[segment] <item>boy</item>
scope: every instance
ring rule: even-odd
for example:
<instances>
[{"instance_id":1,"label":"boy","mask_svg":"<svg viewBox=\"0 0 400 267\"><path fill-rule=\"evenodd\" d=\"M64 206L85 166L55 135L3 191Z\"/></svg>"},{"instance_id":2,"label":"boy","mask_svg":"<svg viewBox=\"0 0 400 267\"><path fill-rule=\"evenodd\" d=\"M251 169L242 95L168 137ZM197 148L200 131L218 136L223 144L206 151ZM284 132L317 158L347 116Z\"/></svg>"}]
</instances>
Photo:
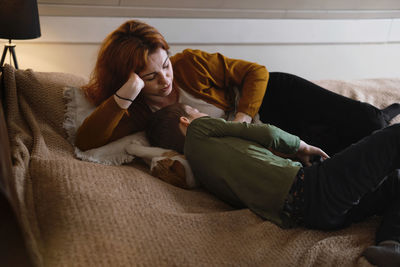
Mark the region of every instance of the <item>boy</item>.
<instances>
[{"instance_id":1,"label":"boy","mask_svg":"<svg viewBox=\"0 0 400 267\"><path fill-rule=\"evenodd\" d=\"M377 132L330 158L319 148L306 144L297 137L271 125L228 122L222 119L214 119L189 106L181 104L175 104L155 112L146 132L151 144L184 153L196 178L206 189L233 206L240 208L247 207L263 218L269 220L282 227L304 226L312 229L333 230L342 228L354 222L358 222L374 214L383 214L383 220L376 234L377 246L371 246L363 253L371 263L386 266L400 266L400 178L396 169L400 167L400 125L393 125ZM311 165L312 156L320 156L324 161Z\"/></svg>"}]
</instances>

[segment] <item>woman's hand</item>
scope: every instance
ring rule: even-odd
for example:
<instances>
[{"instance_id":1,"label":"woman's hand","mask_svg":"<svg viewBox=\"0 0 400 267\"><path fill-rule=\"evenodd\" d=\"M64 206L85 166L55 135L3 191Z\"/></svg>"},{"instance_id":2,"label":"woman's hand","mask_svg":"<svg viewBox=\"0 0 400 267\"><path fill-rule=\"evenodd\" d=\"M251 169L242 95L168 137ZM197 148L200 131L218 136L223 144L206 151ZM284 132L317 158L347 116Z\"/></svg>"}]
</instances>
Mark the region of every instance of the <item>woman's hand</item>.
<instances>
[{"instance_id":1,"label":"woman's hand","mask_svg":"<svg viewBox=\"0 0 400 267\"><path fill-rule=\"evenodd\" d=\"M140 92L144 87L144 82L139 76L139 75L134 72L132 72L127 81L126 84L129 84L131 88L131 90L138 90Z\"/></svg>"},{"instance_id":2,"label":"woman's hand","mask_svg":"<svg viewBox=\"0 0 400 267\"><path fill-rule=\"evenodd\" d=\"M324 151L317 147L309 145L303 141L300 141L300 145L298 150L296 154L294 155L306 166L311 166L311 158L314 156L321 156L324 161L326 159L330 157L324 152Z\"/></svg>"},{"instance_id":3,"label":"woman's hand","mask_svg":"<svg viewBox=\"0 0 400 267\"><path fill-rule=\"evenodd\" d=\"M117 103L121 108L126 109L130 106L132 102L135 99L144 87L144 81L134 72L132 72L129 77L127 81L125 83L116 93L116 94L121 97L118 97L114 94L114 98ZM131 101L125 99L129 99L132 100L132 101Z\"/></svg>"},{"instance_id":4,"label":"woman's hand","mask_svg":"<svg viewBox=\"0 0 400 267\"><path fill-rule=\"evenodd\" d=\"M252 117L246 114L241 112L237 112L233 121L240 122L244 122L251 123L252 119Z\"/></svg>"}]
</instances>

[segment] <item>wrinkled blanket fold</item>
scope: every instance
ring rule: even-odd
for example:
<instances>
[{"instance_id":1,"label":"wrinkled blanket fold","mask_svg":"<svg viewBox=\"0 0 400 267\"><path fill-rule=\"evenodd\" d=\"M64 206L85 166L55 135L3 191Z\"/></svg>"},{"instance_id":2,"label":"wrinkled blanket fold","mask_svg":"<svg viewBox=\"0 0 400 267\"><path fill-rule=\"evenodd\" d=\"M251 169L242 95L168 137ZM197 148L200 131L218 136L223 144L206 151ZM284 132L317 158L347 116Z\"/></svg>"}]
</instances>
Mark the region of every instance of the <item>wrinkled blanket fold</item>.
<instances>
[{"instance_id":1,"label":"wrinkled blanket fold","mask_svg":"<svg viewBox=\"0 0 400 267\"><path fill-rule=\"evenodd\" d=\"M74 157L73 149L62 126L64 116L63 87L68 86L81 86L86 79L69 74L15 70L7 65L3 73L4 77L5 111L11 145L14 177L6 181L11 189L11 201L19 219L32 260L36 266L258 266L371 266L360 254L363 250L374 242L374 233L380 219L375 217L340 231L328 232L315 231L302 228L283 230L271 223L261 219L247 209L235 210L201 189L187 190L170 185L150 175L135 163L121 166L108 166L79 160ZM400 102L400 79L376 79L351 82L337 81L321 81L317 83L337 92L382 107L394 102Z\"/></svg>"}]
</instances>

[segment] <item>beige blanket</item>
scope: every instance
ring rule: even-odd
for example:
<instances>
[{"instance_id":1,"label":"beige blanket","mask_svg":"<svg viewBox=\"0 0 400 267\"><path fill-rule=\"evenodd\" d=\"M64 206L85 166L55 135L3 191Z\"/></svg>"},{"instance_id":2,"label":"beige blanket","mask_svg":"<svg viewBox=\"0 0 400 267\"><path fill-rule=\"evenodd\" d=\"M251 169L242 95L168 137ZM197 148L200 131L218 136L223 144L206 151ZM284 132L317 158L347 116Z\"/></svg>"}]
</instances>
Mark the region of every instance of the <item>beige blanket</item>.
<instances>
[{"instance_id":1,"label":"beige blanket","mask_svg":"<svg viewBox=\"0 0 400 267\"><path fill-rule=\"evenodd\" d=\"M5 109L11 143L14 178L6 181L11 189L13 203L23 230L25 239L34 263L38 266L242 266L370 266L364 258L359 256L363 249L372 244L379 218L374 218L341 231L325 232L303 229L283 230L271 223L262 220L247 209L235 210L201 189L187 190L170 185L150 175L142 165L107 166L74 159L73 149L62 126L64 118L64 105L62 91L65 85L78 86L86 82L83 78L61 73L42 73L22 70L16 71L8 65L4 70L5 86ZM400 79L379 79L352 82L322 81L318 83L341 93L382 107L392 102L400 102Z\"/></svg>"}]
</instances>

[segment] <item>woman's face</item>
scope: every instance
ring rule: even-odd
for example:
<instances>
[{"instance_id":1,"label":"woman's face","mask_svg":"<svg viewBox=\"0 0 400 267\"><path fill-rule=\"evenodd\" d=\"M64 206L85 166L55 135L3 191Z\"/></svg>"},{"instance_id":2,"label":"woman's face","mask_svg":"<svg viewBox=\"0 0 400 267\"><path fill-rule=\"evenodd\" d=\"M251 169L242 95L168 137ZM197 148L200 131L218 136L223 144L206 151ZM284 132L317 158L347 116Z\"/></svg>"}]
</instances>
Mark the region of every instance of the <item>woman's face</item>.
<instances>
[{"instance_id":1,"label":"woman's face","mask_svg":"<svg viewBox=\"0 0 400 267\"><path fill-rule=\"evenodd\" d=\"M158 48L154 53L148 55L148 61L143 71L138 74L143 81L145 85L141 92L148 97L155 97L160 96L162 97L167 96L171 93L172 89L173 73L172 66L168 55L166 51L162 48Z\"/></svg>"}]
</instances>

